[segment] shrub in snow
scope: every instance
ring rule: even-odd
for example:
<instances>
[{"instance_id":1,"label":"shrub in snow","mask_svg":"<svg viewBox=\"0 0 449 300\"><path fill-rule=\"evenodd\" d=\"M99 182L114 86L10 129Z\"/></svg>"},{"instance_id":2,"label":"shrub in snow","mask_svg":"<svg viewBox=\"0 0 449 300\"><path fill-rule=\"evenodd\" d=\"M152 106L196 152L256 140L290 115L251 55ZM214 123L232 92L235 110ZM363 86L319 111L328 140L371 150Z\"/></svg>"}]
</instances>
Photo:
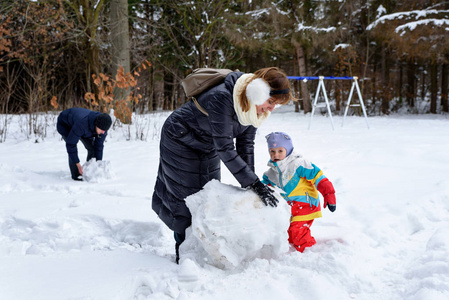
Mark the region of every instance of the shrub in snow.
<instances>
[{"instance_id":1,"label":"shrub in snow","mask_svg":"<svg viewBox=\"0 0 449 300\"><path fill-rule=\"evenodd\" d=\"M108 181L107 180L115 177L115 176L112 170L111 165L109 161L96 161L95 159L91 159L83 165L83 179L86 181L95 183Z\"/></svg>"},{"instance_id":2,"label":"shrub in snow","mask_svg":"<svg viewBox=\"0 0 449 300\"><path fill-rule=\"evenodd\" d=\"M186 202L192 214L192 225L186 230L186 239L180 247L180 256L181 262L186 259L191 259L201 265L206 263L222 269L233 269L244 261L248 261L258 258L275 258L289 250L287 229L290 221L290 208L280 195L276 194L280 204L275 208L264 205L256 194L252 191L221 183L216 180L211 180L201 191L186 198Z\"/></svg>"}]
</instances>

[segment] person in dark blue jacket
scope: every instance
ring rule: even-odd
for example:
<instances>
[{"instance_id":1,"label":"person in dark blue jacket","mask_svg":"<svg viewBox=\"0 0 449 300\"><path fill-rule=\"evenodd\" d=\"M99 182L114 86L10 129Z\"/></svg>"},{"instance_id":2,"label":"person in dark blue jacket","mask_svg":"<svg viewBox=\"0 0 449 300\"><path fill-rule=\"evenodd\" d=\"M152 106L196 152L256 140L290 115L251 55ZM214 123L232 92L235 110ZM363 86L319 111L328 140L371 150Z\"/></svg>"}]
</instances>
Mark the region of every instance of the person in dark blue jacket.
<instances>
[{"instance_id":1,"label":"person in dark blue jacket","mask_svg":"<svg viewBox=\"0 0 449 300\"><path fill-rule=\"evenodd\" d=\"M71 108L61 112L57 121L57 131L59 132L66 143L66 147L69 159L69 166L73 180L83 180L79 177L83 175L83 170L78 155L77 144L80 139L88 153L87 155L86 162L93 158L97 160L102 160L103 156L104 141L107 135L107 131L111 127L112 123L111 117L107 114L89 110L82 108Z\"/></svg>"},{"instance_id":2,"label":"person in dark blue jacket","mask_svg":"<svg viewBox=\"0 0 449 300\"><path fill-rule=\"evenodd\" d=\"M259 196L265 205L276 206L278 201L273 195L271 190L261 183L254 171L254 140L257 129L270 114L276 104L286 104L291 100L296 100L291 94L289 81L284 72L276 68L264 68L253 73L232 72L225 78L224 82L205 91L196 98L197 102L191 101L187 102L168 117L162 128L160 144L160 162L152 200L152 208L163 222L174 232L175 240L176 262L179 263L179 247L185 238L185 231L191 224L191 214L185 202L186 197L200 191L205 184L213 179L220 180L220 162L222 161L243 188L252 188Z\"/></svg>"}]
</instances>

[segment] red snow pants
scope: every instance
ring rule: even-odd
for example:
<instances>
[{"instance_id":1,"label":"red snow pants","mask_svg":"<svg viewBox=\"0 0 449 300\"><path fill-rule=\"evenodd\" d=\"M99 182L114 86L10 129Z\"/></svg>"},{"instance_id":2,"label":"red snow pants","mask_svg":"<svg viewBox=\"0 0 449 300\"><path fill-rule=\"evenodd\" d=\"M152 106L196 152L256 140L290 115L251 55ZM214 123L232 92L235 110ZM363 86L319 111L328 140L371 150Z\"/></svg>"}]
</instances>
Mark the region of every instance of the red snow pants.
<instances>
[{"instance_id":1,"label":"red snow pants","mask_svg":"<svg viewBox=\"0 0 449 300\"><path fill-rule=\"evenodd\" d=\"M310 226L311 226L314 220L310 220L308 221L297 221L290 223L290 226L288 230L289 240L288 238L289 243L293 245L298 251L302 253L306 247L310 247L316 244L315 238L311 236Z\"/></svg>"}]
</instances>

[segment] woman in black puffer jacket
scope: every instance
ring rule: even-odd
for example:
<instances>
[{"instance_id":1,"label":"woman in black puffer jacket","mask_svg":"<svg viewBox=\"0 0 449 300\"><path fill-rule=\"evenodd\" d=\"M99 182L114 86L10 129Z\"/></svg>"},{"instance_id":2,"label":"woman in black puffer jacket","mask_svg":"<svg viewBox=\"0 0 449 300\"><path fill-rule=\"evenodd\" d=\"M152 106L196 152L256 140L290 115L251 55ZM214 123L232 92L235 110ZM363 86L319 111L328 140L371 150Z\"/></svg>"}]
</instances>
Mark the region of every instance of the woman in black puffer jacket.
<instances>
[{"instance_id":1,"label":"woman in black puffer jacket","mask_svg":"<svg viewBox=\"0 0 449 300\"><path fill-rule=\"evenodd\" d=\"M199 104L209 115L202 113L193 101L189 101L170 115L163 125L160 144L160 163L152 201L152 208L166 225L175 232L177 263L179 259L178 248L185 238L185 229L191 225L191 215L184 198L201 190L206 183L213 179L220 180L220 161L222 161L243 187L251 187L266 205L276 206L277 200L268 188L260 182L254 171L254 141L257 128L270 114L276 104L285 104L294 99L291 94L289 82L285 74L277 68L264 68L252 74L233 72L226 77L224 82L205 91L196 98Z\"/></svg>"}]
</instances>

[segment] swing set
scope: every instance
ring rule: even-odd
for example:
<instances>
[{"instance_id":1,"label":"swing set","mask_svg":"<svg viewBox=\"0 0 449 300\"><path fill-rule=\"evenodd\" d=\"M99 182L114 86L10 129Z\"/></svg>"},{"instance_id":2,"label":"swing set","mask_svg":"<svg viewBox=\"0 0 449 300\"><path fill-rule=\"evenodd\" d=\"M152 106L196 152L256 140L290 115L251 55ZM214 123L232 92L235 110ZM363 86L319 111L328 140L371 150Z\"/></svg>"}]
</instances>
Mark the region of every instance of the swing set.
<instances>
[{"instance_id":1,"label":"swing set","mask_svg":"<svg viewBox=\"0 0 449 300\"><path fill-rule=\"evenodd\" d=\"M334 131L334 125L328 97L324 83L324 80L353 80L352 85L346 105L343 119L341 127L343 126L349 107L361 107L366 121L367 128L369 129L369 126L365 107L364 103L358 83L358 77L343 77L325 76L311 77L291 76L286 77L291 80L301 80L305 82L309 80L319 80L319 82L313 103L312 108L311 117L309 123L308 129L310 129L314 114L317 107L326 107L331 121L332 128ZM359 103L351 104L353 93L354 95L354 89L356 89L359 99ZM319 95L322 90L323 96L324 94L325 104L317 104Z\"/></svg>"}]
</instances>

